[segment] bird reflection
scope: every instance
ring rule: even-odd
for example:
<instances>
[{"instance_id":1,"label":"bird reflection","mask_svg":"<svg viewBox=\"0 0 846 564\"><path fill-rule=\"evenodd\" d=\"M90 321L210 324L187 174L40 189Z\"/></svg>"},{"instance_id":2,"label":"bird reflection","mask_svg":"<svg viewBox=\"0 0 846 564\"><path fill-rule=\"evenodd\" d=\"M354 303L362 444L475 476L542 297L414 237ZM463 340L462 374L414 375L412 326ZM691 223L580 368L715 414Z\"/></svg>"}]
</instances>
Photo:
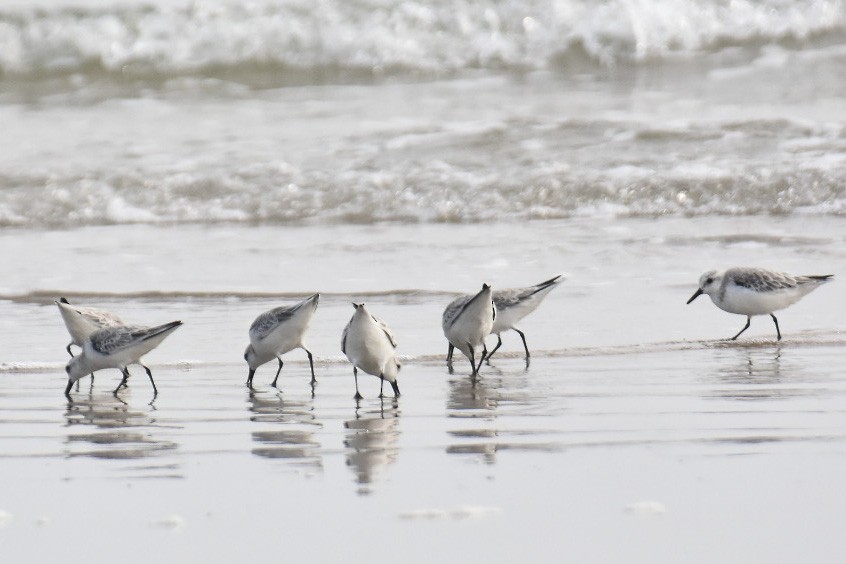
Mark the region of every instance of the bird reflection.
<instances>
[{"instance_id":1,"label":"bird reflection","mask_svg":"<svg viewBox=\"0 0 846 564\"><path fill-rule=\"evenodd\" d=\"M713 391L713 396L726 399L747 400L768 400L784 398L789 395L796 395L782 387L782 347L778 344L774 349L750 348L727 349L725 356L728 362L717 371L717 379L724 387Z\"/></svg>"},{"instance_id":2,"label":"bird reflection","mask_svg":"<svg viewBox=\"0 0 846 564\"><path fill-rule=\"evenodd\" d=\"M157 438L151 431L162 430L155 417L155 408L151 407L144 410L131 409L125 401L110 393L96 394L92 393L87 396L75 398L67 404L65 416L68 432L65 438L68 457L82 456L103 459L137 459L158 455L175 450L178 446L175 442ZM175 464L170 463L165 466L168 475L172 475ZM146 470L156 470L155 466L147 466Z\"/></svg>"},{"instance_id":3,"label":"bird reflection","mask_svg":"<svg viewBox=\"0 0 846 564\"><path fill-rule=\"evenodd\" d=\"M347 431L344 444L347 449L347 464L353 472L357 482L361 487L359 493L366 494L371 492L371 486L381 470L396 461L399 453L398 439L400 435L398 402L395 398L389 399L381 400L379 409L362 414L357 407L355 419L345 421L344 426Z\"/></svg>"},{"instance_id":4,"label":"bird reflection","mask_svg":"<svg viewBox=\"0 0 846 564\"><path fill-rule=\"evenodd\" d=\"M466 419L471 427L450 431L449 436L457 441L446 448L448 454L467 454L480 456L487 464L495 463L496 445L498 432L491 428L479 428L487 422L494 422L497 416L496 411L500 403L500 388L502 384L501 371L489 368L483 377L472 380L465 378L451 379L449 383L450 388L447 403L447 416L451 418Z\"/></svg>"},{"instance_id":5,"label":"bird reflection","mask_svg":"<svg viewBox=\"0 0 846 564\"><path fill-rule=\"evenodd\" d=\"M315 437L315 431L322 427L315 417L313 399L303 401L284 399L281 393L261 392L249 388L248 395L248 407L251 414L250 418L252 422L273 424L273 428L251 432L256 445L252 450L253 455L270 459L283 459L312 470L322 471L322 457L320 451L321 444Z\"/></svg>"},{"instance_id":6,"label":"bird reflection","mask_svg":"<svg viewBox=\"0 0 846 564\"><path fill-rule=\"evenodd\" d=\"M519 415L522 410L536 404L537 400L528 391L530 387L525 371L507 374L495 367L490 367L474 381L463 378L450 379L447 406L447 417L461 422L459 428L448 431L453 443L446 447L447 454L474 455L480 457L483 462L490 464L496 463L496 453L502 450L548 450L555 447L545 443L528 442L535 436L532 432L513 430L502 432L496 421L505 414Z\"/></svg>"}]
</instances>

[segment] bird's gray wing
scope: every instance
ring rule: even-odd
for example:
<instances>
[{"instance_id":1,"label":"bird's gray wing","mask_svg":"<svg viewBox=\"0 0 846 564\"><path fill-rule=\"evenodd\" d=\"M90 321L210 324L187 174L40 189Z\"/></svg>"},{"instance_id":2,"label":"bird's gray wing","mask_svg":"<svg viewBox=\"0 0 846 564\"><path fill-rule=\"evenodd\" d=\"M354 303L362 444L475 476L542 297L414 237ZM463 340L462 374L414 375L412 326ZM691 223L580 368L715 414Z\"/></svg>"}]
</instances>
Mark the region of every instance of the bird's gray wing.
<instances>
[{"instance_id":1,"label":"bird's gray wing","mask_svg":"<svg viewBox=\"0 0 846 564\"><path fill-rule=\"evenodd\" d=\"M797 279L789 274L774 272L762 269L733 269L731 272L731 278L736 285L756 291L763 292L795 288L797 285Z\"/></svg>"},{"instance_id":2,"label":"bird's gray wing","mask_svg":"<svg viewBox=\"0 0 846 564\"><path fill-rule=\"evenodd\" d=\"M250 326L249 332L251 339L259 340L263 339L280 325L292 317L301 304L291 306L284 306L275 308L259 315Z\"/></svg>"},{"instance_id":3,"label":"bird's gray wing","mask_svg":"<svg viewBox=\"0 0 846 564\"><path fill-rule=\"evenodd\" d=\"M102 328L91 334L90 338L93 349L100 354L109 355L156 337L160 335L165 334L182 325L182 321L173 321L161 325L149 327L141 326L122 326Z\"/></svg>"},{"instance_id":4,"label":"bird's gray wing","mask_svg":"<svg viewBox=\"0 0 846 564\"><path fill-rule=\"evenodd\" d=\"M94 332L90 337L93 349L98 353L106 355L112 354L143 339L149 334L149 328L134 326L118 326L104 328Z\"/></svg>"},{"instance_id":5,"label":"bird's gray wing","mask_svg":"<svg viewBox=\"0 0 846 564\"><path fill-rule=\"evenodd\" d=\"M341 347L342 353L346 354L346 342L351 325L352 321L353 320L350 320L344 329L342 334Z\"/></svg>"},{"instance_id":6,"label":"bird's gray wing","mask_svg":"<svg viewBox=\"0 0 846 564\"><path fill-rule=\"evenodd\" d=\"M397 341L395 336L392 331L385 322L376 317L371 315L374 321L385 334L394 348L397 348Z\"/></svg>"},{"instance_id":7,"label":"bird's gray wing","mask_svg":"<svg viewBox=\"0 0 846 564\"><path fill-rule=\"evenodd\" d=\"M529 288L513 289L507 289L493 292L492 297L494 303L498 309L503 310L517 305L521 302L531 297L535 292L533 287Z\"/></svg>"},{"instance_id":8,"label":"bird's gray wing","mask_svg":"<svg viewBox=\"0 0 846 564\"><path fill-rule=\"evenodd\" d=\"M442 322L442 326L445 328L451 325L459 315L465 306L473 297L472 295L465 295L457 298L448 304L443 313Z\"/></svg>"},{"instance_id":9,"label":"bird's gray wing","mask_svg":"<svg viewBox=\"0 0 846 564\"><path fill-rule=\"evenodd\" d=\"M536 285L522 288L505 289L492 292L493 300L498 309L503 309L513 307L525 301L530 299L536 294L551 287L557 286L562 279L562 274Z\"/></svg>"}]
</instances>

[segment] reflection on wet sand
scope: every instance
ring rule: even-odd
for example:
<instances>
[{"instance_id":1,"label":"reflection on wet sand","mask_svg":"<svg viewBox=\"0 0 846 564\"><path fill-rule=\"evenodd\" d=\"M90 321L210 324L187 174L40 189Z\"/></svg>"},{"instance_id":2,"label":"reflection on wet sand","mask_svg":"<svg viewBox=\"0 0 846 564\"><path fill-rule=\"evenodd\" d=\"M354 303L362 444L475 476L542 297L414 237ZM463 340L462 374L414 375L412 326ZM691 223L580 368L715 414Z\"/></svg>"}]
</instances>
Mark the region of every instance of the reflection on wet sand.
<instances>
[{"instance_id":1,"label":"reflection on wet sand","mask_svg":"<svg viewBox=\"0 0 846 564\"><path fill-rule=\"evenodd\" d=\"M398 441L400 434L398 401L394 399L385 399L378 410L362 413L357 408L355 419L345 421L344 426L347 431L344 444L347 449L347 464L353 472L357 482L361 487L358 492L364 494L371 492L370 486L381 470L396 461L399 453Z\"/></svg>"},{"instance_id":2,"label":"reflection on wet sand","mask_svg":"<svg viewBox=\"0 0 846 564\"><path fill-rule=\"evenodd\" d=\"M470 417L474 418L481 417L495 417L494 411L499 405L499 387L502 378L489 376L484 378L480 377L475 378L463 377L452 378L449 383L450 387L447 407L448 417Z\"/></svg>"},{"instance_id":3,"label":"reflection on wet sand","mask_svg":"<svg viewBox=\"0 0 846 564\"><path fill-rule=\"evenodd\" d=\"M730 350L726 356L726 363L718 369L716 377L721 386L710 391L709 397L747 401L783 399L805 395L809 392L786 383L784 375L790 381L789 374L782 374L782 347L777 345L770 349L754 348Z\"/></svg>"},{"instance_id":4,"label":"reflection on wet sand","mask_svg":"<svg viewBox=\"0 0 846 564\"><path fill-rule=\"evenodd\" d=\"M537 442L530 440L548 432L529 430L502 430L496 424L499 418L519 416L536 401L524 391L527 386L527 370L506 374L500 369L486 366L484 374L474 379L463 377L451 379L447 408L447 415L450 419L471 422L472 426L447 431L453 443L446 448L447 454L477 455L487 464L495 464L497 451L508 450L552 451L562 448L557 442Z\"/></svg>"},{"instance_id":5,"label":"reflection on wet sand","mask_svg":"<svg viewBox=\"0 0 846 564\"><path fill-rule=\"evenodd\" d=\"M65 438L67 458L81 456L102 459L140 459L172 452L178 447L175 442L158 438L151 431L163 429L154 418L155 410L152 406L142 410L131 409L127 403L111 393L92 393L86 396L75 396L72 402L68 402L65 414L67 433ZM174 462L143 468L145 476L173 477L178 467Z\"/></svg>"},{"instance_id":6,"label":"reflection on wet sand","mask_svg":"<svg viewBox=\"0 0 846 564\"><path fill-rule=\"evenodd\" d=\"M315 437L315 432L322 428L322 424L315 417L313 399L302 401L286 399L278 392L261 392L251 389L248 394L248 405L251 413L250 420L257 423L272 423L276 428L251 432L256 445L251 452L256 456L272 459L284 459L313 471L322 472L323 468L320 442Z\"/></svg>"}]
</instances>

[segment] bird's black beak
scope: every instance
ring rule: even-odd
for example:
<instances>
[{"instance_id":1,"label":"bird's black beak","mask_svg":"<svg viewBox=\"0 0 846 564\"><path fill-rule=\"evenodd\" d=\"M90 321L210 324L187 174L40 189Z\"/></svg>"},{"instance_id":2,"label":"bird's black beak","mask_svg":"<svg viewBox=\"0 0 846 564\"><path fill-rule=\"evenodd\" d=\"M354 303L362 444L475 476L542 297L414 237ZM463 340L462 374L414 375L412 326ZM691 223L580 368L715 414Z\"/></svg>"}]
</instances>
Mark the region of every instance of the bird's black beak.
<instances>
[{"instance_id":1,"label":"bird's black beak","mask_svg":"<svg viewBox=\"0 0 846 564\"><path fill-rule=\"evenodd\" d=\"M704 293L702 289L698 289L686 303L689 304L693 301L698 297Z\"/></svg>"},{"instance_id":2,"label":"bird's black beak","mask_svg":"<svg viewBox=\"0 0 846 564\"><path fill-rule=\"evenodd\" d=\"M252 381L256 370L251 368L250 367L248 374L247 385L252 388Z\"/></svg>"}]
</instances>

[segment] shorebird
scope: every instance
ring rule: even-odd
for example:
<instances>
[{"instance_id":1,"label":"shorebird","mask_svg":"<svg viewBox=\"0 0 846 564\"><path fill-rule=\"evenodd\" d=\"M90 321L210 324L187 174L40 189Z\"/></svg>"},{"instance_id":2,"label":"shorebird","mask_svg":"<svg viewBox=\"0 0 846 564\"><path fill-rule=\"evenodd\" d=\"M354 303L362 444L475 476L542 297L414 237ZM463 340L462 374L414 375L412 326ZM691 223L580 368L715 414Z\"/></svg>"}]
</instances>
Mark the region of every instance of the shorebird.
<instances>
[{"instance_id":1,"label":"shorebird","mask_svg":"<svg viewBox=\"0 0 846 564\"><path fill-rule=\"evenodd\" d=\"M341 350L353 365L356 390L354 398L358 400L362 399L357 382L357 374L359 367L365 372L380 378L380 398L383 397L383 385L386 380L391 384L396 398L400 395L397 379L398 372L401 366L396 358L395 351L397 344L394 334L384 322L370 314L364 304L354 304L355 312L342 333Z\"/></svg>"},{"instance_id":2,"label":"shorebird","mask_svg":"<svg viewBox=\"0 0 846 564\"><path fill-rule=\"evenodd\" d=\"M123 379L114 391L115 395L126 383L129 377L127 366L139 362L140 358L158 346L169 334L183 324L180 320L153 327L127 326L108 327L92 332L84 342L82 353L70 360L66 367L69 380L64 394L69 397L73 383L88 374L100 369L117 368L123 373ZM154 390L154 394L158 394L150 368L144 366Z\"/></svg>"},{"instance_id":3,"label":"shorebird","mask_svg":"<svg viewBox=\"0 0 846 564\"><path fill-rule=\"evenodd\" d=\"M258 316L249 328L250 345L246 348L244 356L249 368L247 385L251 387L254 374L257 368L275 358L278 360L278 370L271 385L275 387L283 365L282 355L296 348L302 348L307 354L311 371L311 382L313 386L316 382L313 364L313 356L303 343L303 339L319 301L320 294L315 294L292 306L277 307Z\"/></svg>"},{"instance_id":4,"label":"shorebird","mask_svg":"<svg viewBox=\"0 0 846 564\"><path fill-rule=\"evenodd\" d=\"M483 284L482 289L476 294L472 296L462 296L452 301L445 309L442 318L442 328L445 336L452 347L457 348L467 356L471 363L472 375L477 375L482 360L486 357L487 353L485 338L490 334L497 316L497 308L493 302L491 287L487 284ZM483 348L479 364L475 362L475 349L480 346ZM448 360L451 365L451 353Z\"/></svg>"},{"instance_id":5,"label":"shorebird","mask_svg":"<svg viewBox=\"0 0 846 564\"><path fill-rule=\"evenodd\" d=\"M564 278L559 275L553 278L533 286L521 288L499 290L492 292L492 297L497 313L491 332L497 335L497 344L482 360L487 362L502 345L501 333L510 329L516 331L520 336L523 343L526 355L525 360L529 363L530 353L526 341L525 334L517 327L517 323L536 309L552 289L556 287ZM446 360L451 363L454 346L450 343Z\"/></svg>"},{"instance_id":6,"label":"shorebird","mask_svg":"<svg viewBox=\"0 0 846 564\"><path fill-rule=\"evenodd\" d=\"M774 321L777 333L777 339L782 340L777 318L773 312L787 307L831 279L833 275L819 275L797 276L759 268L737 267L722 271L713 270L703 273L699 280L699 288L686 303L689 304L702 294L707 294L715 305L724 311L747 316L746 325L730 340L735 340L750 326L751 316L769 314Z\"/></svg>"},{"instance_id":7,"label":"shorebird","mask_svg":"<svg viewBox=\"0 0 846 564\"><path fill-rule=\"evenodd\" d=\"M97 330L108 327L117 327L126 325L120 317L108 311L89 307L71 305L66 298L62 297L56 303L68 331L71 336L71 342L67 345L66 349L70 356L74 357L71 347L75 345L82 348L87 338ZM142 361L142 359L138 359L136 363L149 372L149 368ZM90 375L93 383L94 377L93 371ZM77 380L77 392L79 389L79 384Z\"/></svg>"}]
</instances>

